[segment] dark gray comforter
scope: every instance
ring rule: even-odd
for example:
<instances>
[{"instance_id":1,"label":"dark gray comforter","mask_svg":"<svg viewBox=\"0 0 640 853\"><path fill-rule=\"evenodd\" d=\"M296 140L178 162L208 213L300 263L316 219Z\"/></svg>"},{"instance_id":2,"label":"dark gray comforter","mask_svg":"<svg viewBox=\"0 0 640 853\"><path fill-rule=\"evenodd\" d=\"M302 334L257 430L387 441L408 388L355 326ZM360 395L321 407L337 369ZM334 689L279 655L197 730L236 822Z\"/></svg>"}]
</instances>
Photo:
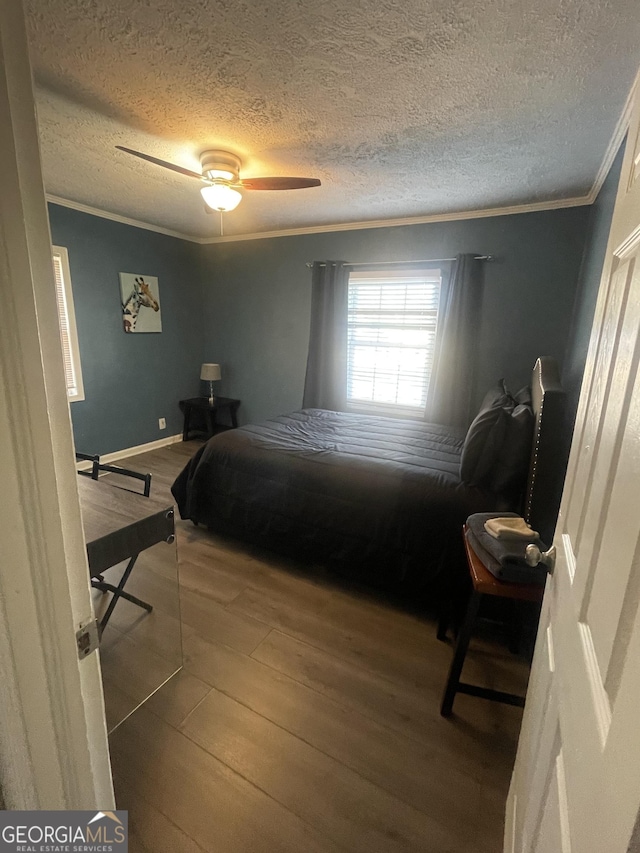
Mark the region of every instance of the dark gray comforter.
<instances>
[{"instance_id":1,"label":"dark gray comforter","mask_svg":"<svg viewBox=\"0 0 640 853\"><path fill-rule=\"evenodd\" d=\"M413 589L431 584L442 570L450 543L460 543L462 524L470 513L508 508L495 496L463 484L458 475L464 432L419 421L306 409L259 424L219 433L199 450L171 487L182 517L207 525L214 531L227 533L276 549L328 563L343 573L378 586Z\"/></svg>"}]
</instances>

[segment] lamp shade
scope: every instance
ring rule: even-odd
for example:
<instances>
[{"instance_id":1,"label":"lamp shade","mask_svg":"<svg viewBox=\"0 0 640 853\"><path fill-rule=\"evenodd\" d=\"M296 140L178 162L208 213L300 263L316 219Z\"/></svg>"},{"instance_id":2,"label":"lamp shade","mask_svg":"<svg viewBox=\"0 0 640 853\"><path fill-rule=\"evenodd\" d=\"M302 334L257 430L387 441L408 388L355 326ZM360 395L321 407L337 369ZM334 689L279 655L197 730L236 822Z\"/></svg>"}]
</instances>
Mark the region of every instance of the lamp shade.
<instances>
[{"instance_id":1,"label":"lamp shade","mask_svg":"<svg viewBox=\"0 0 640 853\"><path fill-rule=\"evenodd\" d=\"M234 210L242 199L241 193L225 184L215 184L201 188L201 193L207 205L212 209L224 212Z\"/></svg>"},{"instance_id":2,"label":"lamp shade","mask_svg":"<svg viewBox=\"0 0 640 853\"><path fill-rule=\"evenodd\" d=\"M219 364L206 363L202 364L200 377L202 380L213 381L221 380L221 370Z\"/></svg>"}]
</instances>

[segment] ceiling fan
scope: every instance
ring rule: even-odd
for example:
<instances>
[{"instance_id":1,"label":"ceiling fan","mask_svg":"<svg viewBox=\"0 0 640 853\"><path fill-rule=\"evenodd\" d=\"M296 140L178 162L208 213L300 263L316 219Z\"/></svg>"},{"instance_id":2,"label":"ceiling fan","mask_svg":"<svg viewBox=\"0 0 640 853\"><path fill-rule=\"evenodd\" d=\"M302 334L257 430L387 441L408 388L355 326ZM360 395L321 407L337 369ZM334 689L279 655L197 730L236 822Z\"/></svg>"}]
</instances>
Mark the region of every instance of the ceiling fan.
<instances>
[{"instance_id":1,"label":"ceiling fan","mask_svg":"<svg viewBox=\"0 0 640 853\"><path fill-rule=\"evenodd\" d=\"M315 178L293 177L263 177L240 179L241 160L235 155L223 150L205 150L200 156L202 175L190 170L118 144L116 148L139 158L203 182L206 186L201 188L207 212L227 212L235 209L243 198L239 190L289 190L321 186L321 181Z\"/></svg>"}]
</instances>

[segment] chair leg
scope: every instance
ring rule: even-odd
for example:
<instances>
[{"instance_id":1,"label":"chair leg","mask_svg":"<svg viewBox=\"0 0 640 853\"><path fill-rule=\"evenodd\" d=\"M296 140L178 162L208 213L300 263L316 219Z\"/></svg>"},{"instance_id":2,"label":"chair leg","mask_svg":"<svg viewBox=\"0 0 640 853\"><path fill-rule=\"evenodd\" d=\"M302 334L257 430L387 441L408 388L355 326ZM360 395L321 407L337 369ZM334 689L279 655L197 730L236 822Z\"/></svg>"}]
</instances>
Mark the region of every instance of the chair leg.
<instances>
[{"instance_id":1,"label":"chair leg","mask_svg":"<svg viewBox=\"0 0 640 853\"><path fill-rule=\"evenodd\" d=\"M102 634L111 616L119 598L124 598L133 603L150 612L154 609L151 605L125 591L124 588L126 584L137 559L138 555L136 555L130 559L117 587L104 581L102 578L98 581L92 580L92 586L104 592L112 592L112 598L104 615L99 624L99 633Z\"/></svg>"},{"instance_id":2,"label":"chair leg","mask_svg":"<svg viewBox=\"0 0 640 853\"><path fill-rule=\"evenodd\" d=\"M518 655L520 651L521 641L520 610L518 607L519 602L513 599L510 603L510 608L508 628L508 648L511 654Z\"/></svg>"},{"instance_id":3,"label":"chair leg","mask_svg":"<svg viewBox=\"0 0 640 853\"><path fill-rule=\"evenodd\" d=\"M450 628L453 634L454 644L458 637L461 625L463 621L472 588L469 577L465 555L460 542L450 543L444 559L443 579L440 591L440 605L438 613L437 639L444 642L448 640L447 634Z\"/></svg>"},{"instance_id":4,"label":"chair leg","mask_svg":"<svg viewBox=\"0 0 640 853\"><path fill-rule=\"evenodd\" d=\"M455 696L457 691L464 662L480 603L482 595L474 590L471 595L465 617L459 633L440 709L441 715L447 717L451 715Z\"/></svg>"},{"instance_id":5,"label":"chair leg","mask_svg":"<svg viewBox=\"0 0 640 853\"><path fill-rule=\"evenodd\" d=\"M441 603L441 604L437 628L437 639L444 642L447 642L447 632L451 618L451 607L449 601Z\"/></svg>"}]
</instances>

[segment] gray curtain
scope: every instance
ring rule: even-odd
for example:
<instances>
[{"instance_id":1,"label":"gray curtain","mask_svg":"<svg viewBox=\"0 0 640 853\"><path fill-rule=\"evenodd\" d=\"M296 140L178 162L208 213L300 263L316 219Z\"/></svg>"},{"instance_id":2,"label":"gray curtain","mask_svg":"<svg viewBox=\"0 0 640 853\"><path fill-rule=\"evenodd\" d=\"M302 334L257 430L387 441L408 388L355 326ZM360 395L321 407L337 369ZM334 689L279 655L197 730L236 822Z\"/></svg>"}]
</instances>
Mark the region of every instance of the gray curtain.
<instances>
[{"instance_id":1,"label":"gray curtain","mask_svg":"<svg viewBox=\"0 0 640 853\"><path fill-rule=\"evenodd\" d=\"M478 331L482 301L482 261L476 260L473 254L462 254L457 256L448 283L444 284L440 305L440 318L433 373L431 379L425 418L431 422L466 428L477 413L472 409L475 389L475 370L477 359Z\"/></svg>"},{"instance_id":2,"label":"gray curtain","mask_svg":"<svg viewBox=\"0 0 640 853\"><path fill-rule=\"evenodd\" d=\"M310 339L303 400L303 406L321 408L337 411L344 410L346 405L347 313L348 267L341 261L314 262L312 270L312 293Z\"/></svg>"}]
</instances>

